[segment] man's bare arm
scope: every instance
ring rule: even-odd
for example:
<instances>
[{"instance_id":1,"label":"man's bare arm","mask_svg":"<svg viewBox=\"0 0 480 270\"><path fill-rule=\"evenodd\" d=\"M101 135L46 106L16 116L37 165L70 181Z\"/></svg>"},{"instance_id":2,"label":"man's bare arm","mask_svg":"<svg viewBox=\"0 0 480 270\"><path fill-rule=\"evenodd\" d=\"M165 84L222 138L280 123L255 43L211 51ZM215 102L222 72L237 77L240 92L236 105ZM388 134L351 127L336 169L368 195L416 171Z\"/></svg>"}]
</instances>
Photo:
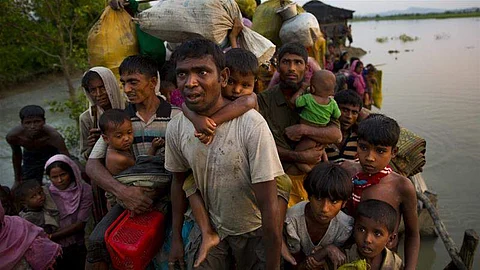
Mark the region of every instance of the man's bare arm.
<instances>
[{"instance_id":1,"label":"man's bare arm","mask_svg":"<svg viewBox=\"0 0 480 270\"><path fill-rule=\"evenodd\" d=\"M94 181L102 188L106 191L110 192L122 201L128 209L133 211L136 215L147 211L151 206L153 202L149 197L144 194L150 190L145 188L132 186L130 187L126 186L115 180L109 172L104 166L100 159L90 158L87 162L86 167L86 171L89 177Z\"/></svg>"},{"instance_id":2,"label":"man's bare arm","mask_svg":"<svg viewBox=\"0 0 480 270\"><path fill-rule=\"evenodd\" d=\"M267 269L280 269L281 234L278 218L279 218L279 212L277 196L277 190L276 181L270 181L254 184L253 188L262 217L262 224L263 240L265 249Z\"/></svg>"},{"instance_id":3,"label":"man's bare arm","mask_svg":"<svg viewBox=\"0 0 480 270\"><path fill-rule=\"evenodd\" d=\"M288 127L285 129L285 133L289 139L294 141L298 141L303 137L301 136L306 136L320 144L326 144L337 143L341 142L342 138L342 134L340 129L338 125L338 122L334 121L335 122L330 122L327 126L323 127L315 127L304 124L299 124Z\"/></svg>"},{"instance_id":4,"label":"man's bare arm","mask_svg":"<svg viewBox=\"0 0 480 270\"><path fill-rule=\"evenodd\" d=\"M15 184L18 185L22 180L22 170L21 166L22 162L22 150L20 146L18 145L10 144L10 145L12 149L12 162L14 170L15 180Z\"/></svg>"},{"instance_id":5,"label":"man's bare arm","mask_svg":"<svg viewBox=\"0 0 480 270\"><path fill-rule=\"evenodd\" d=\"M64 154L65 155L70 156L70 154L66 146L65 141L61 134L54 128L50 126L46 127L48 126L45 127L48 132L49 136L51 139L50 144L57 149L60 154Z\"/></svg>"},{"instance_id":6,"label":"man's bare arm","mask_svg":"<svg viewBox=\"0 0 480 270\"><path fill-rule=\"evenodd\" d=\"M279 154L280 160L281 160L285 162L295 162L311 164L314 164L319 163L323 152L323 147L317 147L301 151L290 150L277 145L277 150Z\"/></svg>"},{"instance_id":7,"label":"man's bare arm","mask_svg":"<svg viewBox=\"0 0 480 270\"><path fill-rule=\"evenodd\" d=\"M402 204L401 209L405 226L405 243L404 248L405 260L405 270L409 270L416 269L418 259L418 255L420 246L420 238L418 225L417 206L417 201L416 192L414 187L411 181L403 177L400 177L405 181L403 181L401 190L403 191L402 198Z\"/></svg>"},{"instance_id":8,"label":"man's bare arm","mask_svg":"<svg viewBox=\"0 0 480 270\"><path fill-rule=\"evenodd\" d=\"M183 185L185 181L186 177L186 172L178 172L174 174L174 178L171 185L172 214L172 247L169 255L168 262L176 262L183 263L183 259L184 253L183 246L182 233L181 235L184 218L184 214L187 208L187 204L185 192L183 190Z\"/></svg>"}]
</instances>

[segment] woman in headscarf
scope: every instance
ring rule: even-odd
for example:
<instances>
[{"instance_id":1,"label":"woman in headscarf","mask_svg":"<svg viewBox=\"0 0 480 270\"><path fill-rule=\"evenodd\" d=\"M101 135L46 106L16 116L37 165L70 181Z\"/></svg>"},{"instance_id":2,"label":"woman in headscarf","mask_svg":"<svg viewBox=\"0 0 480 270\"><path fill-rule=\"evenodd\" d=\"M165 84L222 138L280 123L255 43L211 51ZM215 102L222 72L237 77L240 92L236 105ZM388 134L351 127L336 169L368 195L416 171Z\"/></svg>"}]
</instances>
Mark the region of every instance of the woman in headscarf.
<instances>
[{"instance_id":1,"label":"woman in headscarf","mask_svg":"<svg viewBox=\"0 0 480 270\"><path fill-rule=\"evenodd\" d=\"M365 89L366 91L366 85L365 81L363 77L363 64L360 60L356 60L354 61L353 61L350 67L350 75L349 82L351 82L351 85L349 85L349 88L356 91L362 98L362 101L366 101L364 99Z\"/></svg>"},{"instance_id":2,"label":"woman in headscarf","mask_svg":"<svg viewBox=\"0 0 480 270\"><path fill-rule=\"evenodd\" d=\"M125 109L125 103L116 78L110 69L103 67L94 67L85 73L82 79L82 87L84 88L85 94L90 104L90 108L80 115L80 149L81 155L86 161L100 135L100 131L97 126L94 126L103 112L109 109Z\"/></svg>"},{"instance_id":3,"label":"woman in headscarf","mask_svg":"<svg viewBox=\"0 0 480 270\"><path fill-rule=\"evenodd\" d=\"M59 154L50 158L45 165L46 172L52 184L48 187L51 196L58 208L59 214L59 229L50 235L51 239L62 245L63 251L63 255L62 259L58 261L58 269L84 269L86 250L84 240L84 231L86 223L90 215L93 201L93 197L91 187L82 180L79 167L68 157L64 155Z\"/></svg>"},{"instance_id":4,"label":"woman in headscarf","mask_svg":"<svg viewBox=\"0 0 480 270\"><path fill-rule=\"evenodd\" d=\"M53 269L57 258L62 252L61 246L53 242L48 238L43 229L17 216L6 216L4 209L0 201L0 269L31 269L36 270Z\"/></svg>"}]
</instances>

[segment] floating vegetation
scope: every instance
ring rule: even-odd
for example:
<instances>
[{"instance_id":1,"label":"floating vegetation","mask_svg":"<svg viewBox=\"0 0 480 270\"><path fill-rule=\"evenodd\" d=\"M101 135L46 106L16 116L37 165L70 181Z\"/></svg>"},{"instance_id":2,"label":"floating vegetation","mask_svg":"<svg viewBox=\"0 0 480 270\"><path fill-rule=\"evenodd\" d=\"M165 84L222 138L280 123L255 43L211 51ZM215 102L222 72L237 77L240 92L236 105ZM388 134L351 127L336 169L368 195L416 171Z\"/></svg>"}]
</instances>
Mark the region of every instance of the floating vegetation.
<instances>
[{"instance_id":1,"label":"floating vegetation","mask_svg":"<svg viewBox=\"0 0 480 270\"><path fill-rule=\"evenodd\" d=\"M403 42L411 42L419 40L419 37L415 36L415 37L408 36L407 34L403 34L398 37L398 39L399 39Z\"/></svg>"},{"instance_id":2,"label":"floating vegetation","mask_svg":"<svg viewBox=\"0 0 480 270\"><path fill-rule=\"evenodd\" d=\"M380 43L384 43L388 41L388 37L377 37L376 40L376 42Z\"/></svg>"},{"instance_id":3,"label":"floating vegetation","mask_svg":"<svg viewBox=\"0 0 480 270\"><path fill-rule=\"evenodd\" d=\"M449 39L450 37L451 36L447 33L441 33L439 34L435 34L434 36L436 40L438 40Z\"/></svg>"}]
</instances>

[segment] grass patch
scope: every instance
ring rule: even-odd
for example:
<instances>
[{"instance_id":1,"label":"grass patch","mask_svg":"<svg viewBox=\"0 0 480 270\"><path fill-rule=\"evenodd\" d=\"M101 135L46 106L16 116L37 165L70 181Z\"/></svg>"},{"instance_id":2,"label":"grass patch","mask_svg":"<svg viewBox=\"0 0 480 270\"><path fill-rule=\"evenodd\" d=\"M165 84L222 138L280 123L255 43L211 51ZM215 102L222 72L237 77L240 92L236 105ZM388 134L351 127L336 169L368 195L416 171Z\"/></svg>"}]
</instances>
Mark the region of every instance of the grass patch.
<instances>
[{"instance_id":1,"label":"grass patch","mask_svg":"<svg viewBox=\"0 0 480 270\"><path fill-rule=\"evenodd\" d=\"M407 34L402 34L397 38L400 40L405 43L407 42L411 42L419 40L419 37L415 36L415 37L408 36Z\"/></svg>"},{"instance_id":2,"label":"grass patch","mask_svg":"<svg viewBox=\"0 0 480 270\"><path fill-rule=\"evenodd\" d=\"M376 40L376 42L381 43L386 43L388 41L388 37L377 37Z\"/></svg>"}]
</instances>

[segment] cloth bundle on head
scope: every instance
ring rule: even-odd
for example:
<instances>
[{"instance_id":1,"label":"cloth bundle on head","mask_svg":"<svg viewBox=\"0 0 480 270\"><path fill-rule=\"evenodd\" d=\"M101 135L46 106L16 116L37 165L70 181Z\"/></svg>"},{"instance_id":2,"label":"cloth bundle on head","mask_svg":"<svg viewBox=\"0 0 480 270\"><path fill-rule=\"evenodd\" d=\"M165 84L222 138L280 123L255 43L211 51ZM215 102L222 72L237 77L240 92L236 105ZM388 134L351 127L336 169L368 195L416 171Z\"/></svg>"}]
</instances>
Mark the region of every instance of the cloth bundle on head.
<instances>
[{"instance_id":1,"label":"cloth bundle on head","mask_svg":"<svg viewBox=\"0 0 480 270\"><path fill-rule=\"evenodd\" d=\"M321 33L317 18L313 14L306 12L298 14L296 7L298 7L293 3L278 11L277 12L282 16L283 22L282 26L279 32L279 36L283 44L293 42L297 42L301 44L306 47L310 47L314 46L318 39L323 39L323 34Z\"/></svg>"},{"instance_id":2,"label":"cloth bundle on head","mask_svg":"<svg viewBox=\"0 0 480 270\"><path fill-rule=\"evenodd\" d=\"M24 258L32 269L53 269L56 257L61 254L61 247L47 238L43 230L31 223L17 216L5 216L5 211L0 201L0 269L12 269Z\"/></svg>"},{"instance_id":3,"label":"cloth bundle on head","mask_svg":"<svg viewBox=\"0 0 480 270\"><path fill-rule=\"evenodd\" d=\"M282 26L282 19L280 15L275 12L282 7L280 0L270 0L266 1L257 7L253 16L252 21L253 22L252 29L271 41L277 46L280 47L282 43L279 36L279 32ZM305 12L303 8L297 5L297 11L300 13ZM285 3L291 3L294 1L288 0Z\"/></svg>"},{"instance_id":4,"label":"cloth bundle on head","mask_svg":"<svg viewBox=\"0 0 480 270\"><path fill-rule=\"evenodd\" d=\"M228 47L228 33L233 27L235 18L242 18L241 12L235 0L199 0L195 1L185 0L164 0L160 1L151 8L141 12L135 20L139 23L141 29L146 32L167 42L180 43L193 38L203 37L212 41L224 48ZM245 26L239 36L240 42L240 47L250 51L256 56L260 63L270 60L275 51L275 45L259 34Z\"/></svg>"},{"instance_id":5,"label":"cloth bundle on head","mask_svg":"<svg viewBox=\"0 0 480 270\"><path fill-rule=\"evenodd\" d=\"M90 69L89 70L97 73L101 78L105 87L107 94L109 100L113 109L125 109L125 102L122 95L118 82L115 76L111 70L105 67L98 66ZM91 96L84 88L84 90L87 98L90 104L89 110L90 112L90 117L92 114L90 107L95 105ZM97 106L97 112L98 110L97 119L103 114L103 109L99 106Z\"/></svg>"}]
</instances>

